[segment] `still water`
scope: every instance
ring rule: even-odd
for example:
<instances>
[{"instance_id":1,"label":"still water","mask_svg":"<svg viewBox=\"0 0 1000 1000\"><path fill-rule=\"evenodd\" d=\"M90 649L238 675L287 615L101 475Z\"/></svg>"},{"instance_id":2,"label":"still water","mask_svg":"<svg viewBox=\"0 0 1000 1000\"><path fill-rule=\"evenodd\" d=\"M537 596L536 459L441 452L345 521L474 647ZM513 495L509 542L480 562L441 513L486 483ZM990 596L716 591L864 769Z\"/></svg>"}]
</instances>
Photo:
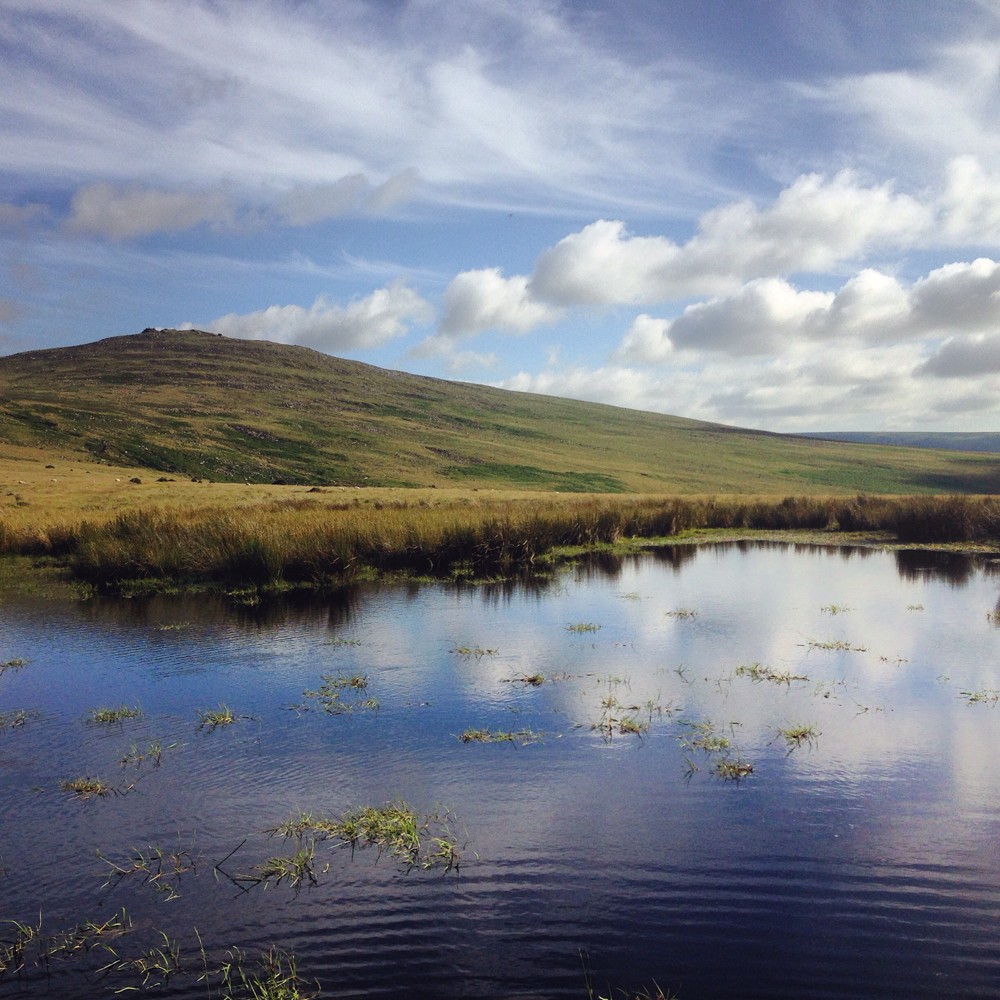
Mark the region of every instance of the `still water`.
<instances>
[{"instance_id":1,"label":"still water","mask_svg":"<svg viewBox=\"0 0 1000 1000\"><path fill-rule=\"evenodd\" d=\"M299 970L331 997L586 998L588 977L596 993L661 986L687 1000L743 998L994 997L1000 995L1000 628L996 625L1000 566L959 556L734 543L583 564L545 585L370 587L323 599L238 607L208 599L3 605L0 662L27 661L0 674L0 917L42 927L21 972L0 977L0 997L103 997L143 981L132 961L169 940L180 949L182 968L156 995L205 997L197 975L238 947L253 958L274 944L296 955ZM459 847L459 869L405 867L385 853L317 843L313 886L232 881L296 845L266 832L302 811L325 817L403 800ZM118 917L132 929L111 942L122 965L100 977L112 954L101 947L59 948L74 927ZM164 874L169 893L138 873L116 880L111 870L155 849L182 856L184 872ZM367 677L367 689L342 693L354 710L328 714L315 696L324 678ZM87 721L95 707L140 704L142 716L106 726ZM82 801L61 785L79 776L101 777L114 792ZM199 713L226 704L240 718L230 726L198 729ZM459 739L472 726L521 738L486 744ZM163 755L137 761L158 740ZM14 941L13 924L4 924L0 942Z\"/></svg>"}]
</instances>

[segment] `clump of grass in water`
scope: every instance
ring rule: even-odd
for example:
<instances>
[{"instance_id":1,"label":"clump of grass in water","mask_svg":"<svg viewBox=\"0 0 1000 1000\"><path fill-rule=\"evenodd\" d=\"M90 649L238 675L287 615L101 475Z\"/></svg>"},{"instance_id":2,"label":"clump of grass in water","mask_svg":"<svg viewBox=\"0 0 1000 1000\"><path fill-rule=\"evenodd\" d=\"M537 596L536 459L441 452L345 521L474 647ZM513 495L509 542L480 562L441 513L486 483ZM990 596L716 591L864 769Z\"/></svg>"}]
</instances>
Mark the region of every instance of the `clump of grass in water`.
<instances>
[{"instance_id":1,"label":"clump of grass in water","mask_svg":"<svg viewBox=\"0 0 1000 1000\"><path fill-rule=\"evenodd\" d=\"M210 969L207 956L202 945L202 958L204 970L198 981L205 983L209 996L216 996L221 1000L309 1000L320 995L319 982L308 983L299 975L294 953L272 947L260 956L255 967L247 968L247 955L237 947L229 950L217 970Z\"/></svg>"},{"instance_id":2,"label":"clump of grass in water","mask_svg":"<svg viewBox=\"0 0 1000 1000\"><path fill-rule=\"evenodd\" d=\"M847 605L830 604L820 608L821 613L836 615L848 612L854 610Z\"/></svg>"},{"instance_id":3,"label":"clump of grass in water","mask_svg":"<svg viewBox=\"0 0 1000 1000\"><path fill-rule=\"evenodd\" d=\"M378 700L372 697L361 698L367 691L369 680L366 675L358 674L346 675L341 673L336 675L328 674L321 675L321 683L318 689L304 691L303 696L314 701L328 714L341 714L352 712L358 708L376 710L380 707ZM299 711L308 710L310 706L305 704L294 707Z\"/></svg>"},{"instance_id":4,"label":"clump of grass in water","mask_svg":"<svg viewBox=\"0 0 1000 1000\"><path fill-rule=\"evenodd\" d=\"M402 862L407 869L417 867L428 869L440 864L448 871L459 867L460 855L455 839L448 835L448 816L441 817L437 814L422 819L404 802L395 802L379 807L365 807L344 813L334 831L334 836L354 849L373 846ZM433 851L422 854L421 835L427 833L432 822L444 825L443 835L432 838Z\"/></svg>"},{"instance_id":5,"label":"clump of grass in water","mask_svg":"<svg viewBox=\"0 0 1000 1000\"><path fill-rule=\"evenodd\" d=\"M565 630L576 633L586 633L599 631L603 627L599 624L585 622L566 625Z\"/></svg>"},{"instance_id":6,"label":"clump of grass in water","mask_svg":"<svg viewBox=\"0 0 1000 1000\"><path fill-rule=\"evenodd\" d=\"M697 617L697 611L686 608L677 609L665 612L665 616L682 620Z\"/></svg>"},{"instance_id":7,"label":"clump of grass in water","mask_svg":"<svg viewBox=\"0 0 1000 1000\"><path fill-rule=\"evenodd\" d=\"M1000 700L1000 690L985 688L974 691L961 691L960 694L969 704L987 704L993 706Z\"/></svg>"},{"instance_id":8,"label":"clump of grass in water","mask_svg":"<svg viewBox=\"0 0 1000 1000\"><path fill-rule=\"evenodd\" d=\"M821 734L815 724L802 724L785 728L779 728L778 735L785 740L789 753L800 747L805 743L812 747Z\"/></svg>"},{"instance_id":9,"label":"clump of grass in water","mask_svg":"<svg viewBox=\"0 0 1000 1000\"><path fill-rule=\"evenodd\" d=\"M36 925L30 925L14 920L4 921L14 929L14 934L12 939L0 942L0 978L9 972L17 974L25 967L28 949L39 937L41 930L41 917Z\"/></svg>"},{"instance_id":10,"label":"clump of grass in water","mask_svg":"<svg viewBox=\"0 0 1000 1000\"><path fill-rule=\"evenodd\" d=\"M87 777L80 777L62 782L61 787L63 791L69 792L79 799L88 800L95 797L106 798L112 794L114 788L99 778Z\"/></svg>"},{"instance_id":11,"label":"clump of grass in water","mask_svg":"<svg viewBox=\"0 0 1000 1000\"><path fill-rule=\"evenodd\" d=\"M228 706L222 703L218 709L202 710L196 711L200 722L197 730L207 729L212 732L217 728L233 724L239 719Z\"/></svg>"},{"instance_id":12,"label":"clump of grass in water","mask_svg":"<svg viewBox=\"0 0 1000 1000\"><path fill-rule=\"evenodd\" d=\"M287 879L292 889L297 893L303 884L318 885L318 880L314 869L315 855L315 841L309 840L291 855L271 857L261 864L254 867L250 873L236 878L238 882L268 885L272 883L278 884Z\"/></svg>"},{"instance_id":13,"label":"clump of grass in water","mask_svg":"<svg viewBox=\"0 0 1000 1000\"><path fill-rule=\"evenodd\" d=\"M502 679L506 683L518 683L534 687L541 686L545 681L545 676L539 672L532 674L523 674L510 678Z\"/></svg>"},{"instance_id":14,"label":"clump of grass in water","mask_svg":"<svg viewBox=\"0 0 1000 1000\"><path fill-rule=\"evenodd\" d=\"M27 665L28 661L23 658L15 658L10 660L0 663L0 675L10 671L17 671L22 669Z\"/></svg>"},{"instance_id":15,"label":"clump of grass in water","mask_svg":"<svg viewBox=\"0 0 1000 1000\"><path fill-rule=\"evenodd\" d=\"M455 654L466 657L470 657L481 658L485 656L495 656L499 654L499 649L495 648L485 648L477 646L455 645L450 651Z\"/></svg>"},{"instance_id":16,"label":"clump of grass in water","mask_svg":"<svg viewBox=\"0 0 1000 1000\"><path fill-rule=\"evenodd\" d=\"M868 652L867 647L861 646L855 646L845 640L829 640L825 641L809 640L806 645L810 648L828 651L859 652Z\"/></svg>"},{"instance_id":17,"label":"clump of grass in water","mask_svg":"<svg viewBox=\"0 0 1000 1000\"><path fill-rule=\"evenodd\" d=\"M749 776L753 773L753 764L739 759L724 759L716 762L712 771L723 780L738 782Z\"/></svg>"},{"instance_id":18,"label":"clump of grass in water","mask_svg":"<svg viewBox=\"0 0 1000 1000\"><path fill-rule=\"evenodd\" d=\"M148 884L171 900L178 898L177 882L185 875L196 870L197 858L187 849L179 846L177 850L168 853L158 846L149 845L145 850L135 850L125 862L117 863L105 857L98 851L98 855L109 867L110 871L103 887L108 888L115 886L124 880L139 877L141 884Z\"/></svg>"},{"instance_id":19,"label":"clump of grass in water","mask_svg":"<svg viewBox=\"0 0 1000 1000\"><path fill-rule=\"evenodd\" d=\"M168 750L173 750L183 746L178 742L174 742L164 747L160 740L151 740L145 748L141 749L136 743L132 743L129 749L119 762L121 767L140 767L146 761L151 761L154 767L159 767L161 762L163 753Z\"/></svg>"},{"instance_id":20,"label":"clump of grass in water","mask_svg":"<svg viewBox=\"0 0 1000 1000\"><path fill-rule=\"evenodd\" d=\"M127 720L138 718L142 716L141 706L137 704L133 706L123 704L115 707L102 707L94 709L87 718L88 722L99 725L112 725Z\"/></svg>"},{"instance_id":21,"label":"clump of grass in water","mask_svg":"<svg viewBox=\"0 0 1000 1000\"><path fill-rule=\"evenodd\" d=\"M22 728L29 720L40 718L40 713L23 709L17 709L6 713L0 713L0 731L4 731L8 729L15 729Z\"/></svg>"},{"instance_id":22,"label":"clump of grass in water","mask_svg":"<svg viewBox=\"0 0 1000 1000\"><path fill-rule=\"evenodd\" d=\"M736 668L735 675L748 677L755 683L765 681L784 684L789 687L792 681L808 681L809 677L805 675L794 674L789 671L777 671L758 662L748 664L741 664Z\"/></svg>"},{"instance_id":23,"label":"clump of grass in water","mask_svg":"<svg viewBox=\"0 0 1000 1000\"><path fill-rule=\"evenodd\" d=\"M510 742L525 745L541 740L544 734L529 729L524 729L516 731L496 731L485 728L478 728L470 727L457 736L462 743L478 742L486 743Z\"/></svg>"},{"instance_id":24,"label":"clump of grass in water","mask_svg":"<svg viewBox=\"0 0 1000 1000\"><path fill-rule=\"evenodd\" d=\"M361 807L344 813L337 819L301 812L266 833L300 840L300 850L290 858L269 859L275 864L267 872L259 865L254 877L264 873L277 881L283 870L286 878L292 878L302 863L308 861L308 868L303 867L300 882L314 872L312 857L317 841L337 840L355 850L374 846L380 855L384 852L402 863L406 871L418 867L425 870L441 867L446 871L457 870L462 859L457 840L451 833L451 823L454 818L448 811L421 817L404 802L392 802L379 807Z\"/></svg>"}]
</instances>

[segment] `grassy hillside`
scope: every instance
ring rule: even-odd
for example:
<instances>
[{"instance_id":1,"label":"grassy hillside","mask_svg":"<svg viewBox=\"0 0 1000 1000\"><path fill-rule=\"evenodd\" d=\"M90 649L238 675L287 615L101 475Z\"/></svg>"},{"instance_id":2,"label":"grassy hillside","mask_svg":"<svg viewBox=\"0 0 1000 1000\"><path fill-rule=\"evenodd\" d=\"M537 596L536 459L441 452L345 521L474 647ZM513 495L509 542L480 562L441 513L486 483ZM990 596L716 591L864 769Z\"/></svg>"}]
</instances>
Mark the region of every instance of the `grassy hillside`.
<instances>
[{"instance_id":1,"label":"grassy hillside","mask_svg":"<svg viewBox=\"0 0 1000 1000\"><path fill-rule=\"evenodd\" d=\"M1000 492L1000 464L994 456L857 445L754 432L656 414L433 379L384 370L296 347L229 339L198 331L150 331L79 346L0 357L0 441L21 448L39 448L61 460L90 461L156 470L166 475L234 482L396 486L454 486L593 492L786 494Z\"/></svg>"}]
</instances>

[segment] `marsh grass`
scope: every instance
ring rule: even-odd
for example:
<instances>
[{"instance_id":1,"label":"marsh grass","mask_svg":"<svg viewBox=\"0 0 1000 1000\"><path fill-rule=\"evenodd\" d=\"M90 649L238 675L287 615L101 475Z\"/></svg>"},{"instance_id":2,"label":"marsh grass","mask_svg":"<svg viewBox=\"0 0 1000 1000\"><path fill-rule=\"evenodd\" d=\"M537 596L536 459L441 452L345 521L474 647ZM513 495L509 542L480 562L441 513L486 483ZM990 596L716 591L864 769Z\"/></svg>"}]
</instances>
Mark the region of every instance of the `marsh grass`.
<instances>
[{"instance_id":1,"label":"marsh grass","mask_svg":"<svg viewBox=\"0 0 1000 1000\"><path fill-rule=\"evenodd\" d=\"M528 729L501 731L471 727L459 734L457 738L464 743L499 743L506 742L524 745L537 742L543 738L544 734Z\"/></svg>"},{"instance_id":2,"label":"marsh grass","mask_svg":"<svg viewBox=\"0 0 1000 1000\"><path fill-rule=\"evenodd\" d=\"M319 688L304 691L303 696L320 707L324 712L334 715L349 713L359 709L377 711L380 706L378 699L366 695L370 680L366 674L322 674ZM312 706L308 702L292 707L297 711L308 711Z\"/></svg>"},{"instance_id":3,"label":"marsh grass","mask_svg":"<svg viewBox=\"0 0 1000 1000\"><path fill-rule=\"evenodd\" d=\"M29 721L35 720L41 717L39 712L31 710L20 709L16 709L11 711L0 714L0 733L9 729L19 729L26 725Z\"/></svg>"},{"instance_id":4,"label":"marsh grass","mask_svg":"<svg viewBox=\"0 0 1000 1000\"><path fill-rule=\"evenodd\" d=\"M459 656L468 657L481 658L485 656L495 656L499 654L499 648L485 648L477 646L457 645L451 648L450 652Z\"/></svg>"},{"instance_id":5,"label":"marsh grass","mask_svg":"<svg viewBox=\"0 0 1000 1000\"><path fill-rule=\"evenodd\" d=\"M815 747L816 742L821 734L816 724L801 724L778 729L778 736L785 741L789 754L800 747L805 743L811 748Z\"/></svg>"},{"instance_id":6,"label":"marsh grass","mask_svg":"<svg viewBox=\"0 0 1000 1000\"><path fill-rule=\"evenodd\" d=\"M4 662L0 662L0 675L1 677L4 673L18 671L24 668L28 663L27 659L21 658L14 658Z\"/></svg>"},{"instance_id":7,"label":"marsh grass","mask_svg":"<svg viewBox=\"0 0 1000 1000\"><path fill-rule=\"evenodd\" d=\"M376 807L368 806L349 810L335 818L301 812L265 832L269 835L298 840L299 850L291 856L268 859L269 869L258 867L250 877L265 875L276 882L286 877L294 887L308 881L315 884L314 854L316 843L335 840L353 851L374 847L379 857L386 854L400 863L404 870L441 868L445 871L457 870L461 861L461 849L452 829L455 818L451 811L441 810L421 816L402 800Z\"/></svg>"},{"instance_id":8,"label":"marsh grass","mask_svg":"<svg viewBox=\"0 0 1000 1000\"><path fill-rule=\"evenodd\" d=\"M250 873L235 877L236 882L263 885L265 888L272 883L278 885L286 879L296 895L305 884L314 886L319 884L315 869L315 840L307 839L293 854L273 856L253 868Z\"/></svg>"},{"instance_id":9,"label":"marsh grass","mask_svg":"<svg viewBox=\"0 0 1000 1000\"><path fill-rule=\"evenodd\" d=\"M846 605L830 604L820 608L821 613L833 615L837 615L849 612L853 609Z\"/></svg>"},{"instance_id":10,"label":"marsh grass","mask_svg":"<svg viewBox=\"0 0 1000 1000\"><path fill-rule=\"evenodd\" d=\"M716 761L713 767L713 774L725 781L739 782L752 774L754 770L752 763L738 759L724 759Z\"/></svg>"},{"instance_id":11,"label":"marsh grass","mask_svg":"<svg viewBox=\"0 0 1000 1000\"><path fill-rule=\"evenodd\" d=\"M216 1000L309 1000L320 995L319 982L305 980L299 973L295 953L274 947L260 955L253 965L249 965L246 953L238 948L229 949L219 967L211 968L203 946L202 951L203 972L198 981L205 984L207 996Z\"/></svg>"},{"instance_id":12,"label":"marsh grass","mask_svg":"<svg viewBox=\"0 0 1000 1000\"><path fill-rule=\"evenodd\" d=\"M576 623L565 626L566 630L575 633L590 633L599 631L601 629L601 625L588 622L584 622L580 623Z\"/></svg>"},{"instance_id":13,"label":"marsh grass","mask_svg":"<svg viewBox=\"0 0 1000 1000\"><path fill-rule=\"evenodd\" d=\"M174 750L184 746L179 742L173 742L164 746L161 740L150 740L144 748L140 748L138 744L132 743L127 751L119 761L120 767L141 767L144 762L150 762L154 768L160 766L164 752Z\"/></svg>"},{"instance_id":14,"label":"marsh grass","mask_svg":"<svg viewBox=\"0 0 1000 1000\"><path fill-rule=\"evenodd\" d=\"M37 516L0 529L0 552L24 555L54 554L66 564L77 580L102 591L153 590L167 586L212 586L226 589L239 588L253 600L263 588L291 586L328 587L364 577L400 574L465 579L502 579L545 570L563 554L630 540L659 539L699 530L759 531L808 529L834 538L838 532L893 535L902 543L923 542L994 544L1000 539L1000 499L993 497L845 497L725 498L642 496L558 496L542 493L529 498L468 501L468 497L430 504L421 501L329 505L260 500L248 505L153 506L85 518L40 524Z\"/></svg>"},{"instance_id":15,"label":"marsh grass","mask_svg":"<svg viewBox=\"0 0 1000 1000\"><path fill-rule=\"evenodd\" d=\"M9 973L19 973L25 966L29 950L37 940L41 932L41 916L39 920L37 925L27 924L14 920L4 921L12 928L13 934L0 941L0 979Z\"/></svg>"},{"instance_id":16,"label":"marsh grass","mask_svg":"<svg viewBox=\"0 0 1000 1000\"><path fill-rule=\"evenodd\" d=\"M845 640L834 639L822 641L816 640L810 640L805 644L811 649L817 649L826 651L849 652L867 652L868 648L864 646L854 645Z\"/></svg>"},{"instance_id":17,"label":"marsh grass","mask_svg":"<svg viewBox=\"0 0 1000 1000\"><path fill-rule=\"evenodd\" d=\"M758 662L747 664L740 664L735 671L735 676L747 677L755 683L768 682L783 684L790 686L793 681L806 682L810 680L807 675L795 674L789 671L777 671Z\"/></svg>"},{"instance_id":18,"label":"marsh grass","mask_svg":"<svg viewBox=\"0 0 1000 1000\"><path fill-rule=\"evenodd\" d=\"M680 608L664 612L665 616L680 620L689 619L697 617L697 611L686 608Z\"/></svg>"},{"instance_id":19,"label":"marsh grass","mask_svg":"<svg viewBox=\"0 0 1000 1000\"><path fill-rule=\"evenodd\" d=\"M459 869L461 857L457 842L449 829L454 817L447 812L421 817L403 801L396 801L377 807L364 807L342 814L333 835L352 849L375 847L380 857L384 852L400 862L406 870L418 867L427 870L438 866L448 871ZM429 838L430 848L425 850L422 843L425 837Z\"/></svg>"},{"instance_id":20,"label":"marsh grass","mask_svg":"<svg viewBox=\"0 0 1000 1000\"><path fill-rule=\"evenodd\" d=\"M178 884L182 877L196 872L201 855L195 855L192 850L180 846L171 852L157 846L149 845L144 850L134 849L131 855L122 862L113 861L98 852L98 857L110 868L103 888L114 887L126 880L138 879L141 884L149 886L170 900L179 898Z\"/></svg>"},{"instance_id":21,"label":"marsh grass","mask_svg":"<svg viewBox=\"0 0 1000 1000\"><path fill-rule=\"evenodd\" d=\"M242 717L236 716L228 706L223 703L216 709L198 710L196 714L199 719L198 731L205 729L211 732L221 727L225 727L234 724Z\"/></svg>"},{"instance_id":22,"label":"marsh grass","mask_svg":"<svg viewBox=\"0 0 1000 1000\"><path fill-rule=\"evenodd\" d=\"M526 686L537 687L543 685L546 679L544 674L539 673L521 674L511 678L505 678L501 681L505 683L521 684Z\"/></svg>"},{"instance_id":23,"label":"marsh grass","mask_svg":"<svg viewBox=\"0 0 1000 1000\"><path fill-rule=\"evenodd\" d=\"M114 725L124 721L142 717L142 710L140 705L129 706L123 704L113 707L106 706L93 709L87 717L89 723L97 725Z\"/></svg>"},{"instance_id":24,"label":"marsh grass","mask_svg":"<svg viewBox=\"0 0 1000 1000\"><path fill-rule=\"evenodd\" d=\"M986 704L994 707L1000 699L1000 690L989 688L974 690L975 691L964 690L959 693L966 700L968 704Z\"/></svg>"},{"instance_id":25,"label":"marsh grass","mask_svg":"<svg viewBox=\"0 0 1000 1000\"><path fill-rule=\"evenodd\" d=\"M80 777L62 782L61 789L72 794L76 798L83 800L88 800L92 798L105 798L117 793L113 786L98 778L90 777Z\"/></svg>"},{"instance_id":26,"label":"marsh grass","mask_svg":"<svg viewBox=\"0 0 1000 1000\"><path fill-rule=\"evenodd\" d=\"M137 978L143 990L152 990L166 987L171 976L179 975L184 971L179 943L171 939L165 932L160 931L159 936L162 943L150 947L136 958L124 959L120 957L117 950L110 945L105 945L105 949L113 956L112 960L98 971L100 975L105 976L111 973L126 974ZM136 992L136 987L124 986L115 993Z\"/></svg>"}]
</instances>

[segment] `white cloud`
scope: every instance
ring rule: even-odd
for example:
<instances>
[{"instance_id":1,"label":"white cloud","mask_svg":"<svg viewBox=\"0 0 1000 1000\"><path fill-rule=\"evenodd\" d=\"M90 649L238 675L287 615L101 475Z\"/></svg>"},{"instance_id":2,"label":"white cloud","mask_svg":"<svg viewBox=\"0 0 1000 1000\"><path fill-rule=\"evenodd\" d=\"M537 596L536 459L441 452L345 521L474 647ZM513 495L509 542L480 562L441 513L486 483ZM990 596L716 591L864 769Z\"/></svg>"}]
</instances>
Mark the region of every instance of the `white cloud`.
<instances>
[{"instance_id":1,"label":"white cloud","mask_svg":"<svg viewBox=\"0 0 1000 1000\"><path fill-rule=\"evenodd\" d=\"M654 364L671 361L674 350L727 352L737 356L771 354L780 355L797 344L828 340L855 340L887 344L915 339L987 332L1000 328L1000 263L981 258L969 263L956 263L936 269L907 288L892 277L868 268L849 280L836 292L800 291L782 278L754 279L734 293L687 306L681 315L673 319L656 319L643 313L626 333L614 355L619 361Z\"/></svg>"},{"instance_id":2,"label":"white cloud","mask_svg":"<svg viewBox=\"0 0 1000 1000\"><path fill-rule=\"evenodd\" d=\"M491 329L523 333L543 323L551 322L559 318L560 312L550 306L532 299L528 291L528 278L518 275L506 279L498 267L461 272L452 280L444 292L444 311L440 327L440 335L449 338L477 333Z\"/></svg>"},{"instance_id":3,"label":"white cloud","mask_svg":"<svg viewBox=\"0 0 1000 1000\"><path fill-rule=\"evenodd\" d=\"M981 242L994 243L1000 241L1000 174L987 172L976 158L970 155L954 158L947 166L945 189L938 202L942 234L946 242L965 244Z\"/></svg>"},{"instance_id":4,"label":"white cloud","mask_svg":"<svg viewBox=\"0 0 1000 1000\"><path fill-rule=\"evenodd\" d=\"M829 270L863 257L875 248L912 244L931 228L933 210L907 195L894 192L891 184L866 186L849 170L828 179L816 174L803 175L779 193L773 204L763 209L746 200L726 204L702 216L697 233L685 244L677 244L662 236L631 236L622 221L600 220L566 237L539 257L530 285L533 297L562 304L653 304L676 298L727 291L752 278Z\"/></svg>"},{"instance_id":5,"label":"white cloud","mask_svg":"<svg viewBox=\"0 0 1000 1000\"><path fill-rule=\"evenodd\" d=\"M919 64L899 70L844 77L812 92L818 101L844 116L855 128L862 123L883 154L907 170L929 162L935 164L958 155L969 154L995 162L1000 152L1000 142L995 125L1000 115L1000 44L996 36L996 14L991 19L993 30L977 40L943 45L922 54Z\"/></svg>"},{"instance_id":6,"label":"white cloud","mask_svg":"<svg viewBox=\"0 0 1000 1000\"><path fill-rule=\"evenodd\" d=\"M658 302L684 293L683 284L674 279L670 269L675 268L681 251L672 241L660 236L644 237L630 236L623 221L599 220L565 237L538 258L531 281L531 294L540 300L566 305Z\"/></svg>"},{"instance_id":7,"label":"white cloud","mask_svg":"<svg viewBox=\"0 0 1000 1000\"><path fill-rule=\"evenodd\" d=\"M923 365L920 372L945 378L949 377L976 378L1000 372L1000 335L995 334L991 336L981 334L972 336L952 338L946 341L939 351Z\"/></svg>"},{"instance_id":8,"label":"white cloud","mask_svg":"<svg viewBox=\"0 0 1000 1000\"><path fill-rule=\"evenodd\" d=\"M159 232L179 232L204 224L232 224L233 208L225 191L220 188L199 192L182 192L144 188L134 185L122 188L104 182L82 188L74 195L67 227L73 232L119 239L142 237Z\"/></svg>"},{"instance_id":9,"label":"white cloud","mask_svg":"<svg viewBox=\"0 0 1000 1000\"><path fill-rule=\"evenodd\" d=\"M321 296L308 308L296 305L273 306L247 314L230 313L206 324L208 329L226 336L255 340L267 340L310 347L329 353L372 348L405 335L413 323L427 323L432 317L432 310L429 304L405 284L396 283L342 306ZM182 328L191 328L196 324L186 323Z\"/></svg>"}]
</instances>

